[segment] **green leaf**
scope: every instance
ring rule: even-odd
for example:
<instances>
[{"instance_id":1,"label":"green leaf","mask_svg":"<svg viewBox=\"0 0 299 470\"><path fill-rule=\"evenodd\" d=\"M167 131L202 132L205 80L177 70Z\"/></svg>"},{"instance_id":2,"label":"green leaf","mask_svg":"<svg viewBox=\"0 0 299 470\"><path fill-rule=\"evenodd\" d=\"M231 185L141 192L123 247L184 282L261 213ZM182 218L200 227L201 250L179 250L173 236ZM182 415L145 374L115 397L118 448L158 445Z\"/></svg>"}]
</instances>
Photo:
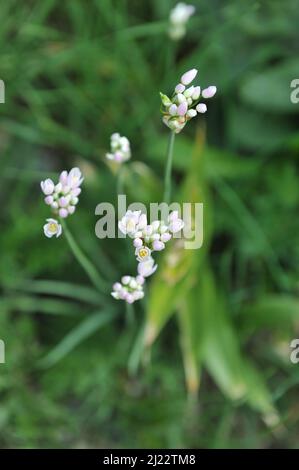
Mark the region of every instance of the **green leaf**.
<instances>
[{"instance_id":1,"label":"green leaf","mask_svg":"<svg viewBox=\"0 0 299 470\"><path fill-rule=\"evenodd\" d=\"M31 281L27 281L20 285L15 286L17 290L21 290L34 293L68 297L84 302L97 305L101 304L104 300L107 301L107 299L95 290L89 287L65 282L58 281L38 280L33 280Z\"/></svg>"},{"instance_id":2,"label":"green leaf","mask_svg":"<svg viewBox=\"0 0 299 470\"><path fill-rule=\"evenodd\" d=\"M250 304L244 306L241 310L240 315L242 315L242 325L256 329L263 327L280 328L291 324L299 319L299 300L294 296L286 294L273 294L265 296Z\"/></svg>"},{"instance_id":3,"label":"green leaf","mask_svg":"<svg viewBox=\"0 0 299 470\"><path fill-rule=\"evenodd\" d=\"M108 313L95 313L83 321L66 335L44 358L39 361L39 367L48 367L52 366L62 359L84 340L91 336L93 334L100 328L115 318L115 314L111 311Z\"/></svg>"}]
</instances>

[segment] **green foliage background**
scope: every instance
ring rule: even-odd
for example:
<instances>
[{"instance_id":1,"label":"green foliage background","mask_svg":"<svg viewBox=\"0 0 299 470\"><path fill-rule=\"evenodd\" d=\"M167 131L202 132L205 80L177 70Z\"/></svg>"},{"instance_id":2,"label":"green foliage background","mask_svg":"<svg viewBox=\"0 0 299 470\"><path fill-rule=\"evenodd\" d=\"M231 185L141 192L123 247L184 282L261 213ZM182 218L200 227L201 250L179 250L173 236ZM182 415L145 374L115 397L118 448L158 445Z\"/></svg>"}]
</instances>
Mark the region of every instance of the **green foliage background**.
<instances>
[{"instance_id":1,"label":"green foliage background","mask_svg":"<svg viewBox=\"0 0 299 470\"><path fill-rule=\"evenodd\" d=\"M6 102L0 106L1 248L0 278L2 291L0 307L0 336L6 343L6 365L0 365L0 447L298 447L298 395L299 367L290 363L290 341L298 336L299 196L298 173L299 142L298 123L299 106L290 102L290 81L299 77L298 38L298 1L262 0L254 2L193 0L198 12L189 23L186 38L175 44L167 37L168 15L174 1L90 0L26 2L8 0L0 5L0 77L6 83ZM218 92L205 117L194 119L176 139L173 194L176 200L204 202L205 240L200 251L181 251L174 243L159 259L159 270L151 280L145 301L137 305L132 319L122 304L109 297L109 286L122 275L135 270L135 260L125 240L98 240L93 232L96 220L94 209L100 201L115 201L116 179L104 161L111 133L117 131L131 139L133 160L127 165L124 184L129 201L160 201L168 131L159 118L159 91L170 92L184 71L198 67L200 85L217 84ZM69 220L70 229L109 285L95 290L69 250L65 238L46 240L41 230L48 213L39 188L40 180L78 164L86 179L77 212Z\"/></svg>"}]
</instances>

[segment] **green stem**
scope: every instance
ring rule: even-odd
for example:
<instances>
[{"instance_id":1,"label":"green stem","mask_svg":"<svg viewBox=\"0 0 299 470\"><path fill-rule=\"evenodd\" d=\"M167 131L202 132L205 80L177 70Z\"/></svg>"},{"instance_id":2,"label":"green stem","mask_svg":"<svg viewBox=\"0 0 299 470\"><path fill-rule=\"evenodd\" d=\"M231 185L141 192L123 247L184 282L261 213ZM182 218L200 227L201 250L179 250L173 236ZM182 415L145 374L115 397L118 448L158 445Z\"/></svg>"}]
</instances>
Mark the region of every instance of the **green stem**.
<instances>
[{"instance_id":1,"label":"green stem","mask_svg":"<svg viewBox=\"0 0 299 470\"><path fill-rule=\"evenodd\" d=\"M163 201L167 203L167 205L170 201L171 195L171 177L172 171L173 153L175 134L172 130L169 137L167 152L167 158L165 171L164 184L164 196Z\"/></svg>"},{"instance_id":2,"label":"green stem","mask_svg":"<svg viewBox=\"0 0 299 470\"><path fill-rule=\"evenodd\" d=\"M124 194L124 169L121 163L120 166L118 170L117 175L116 189L117 195L122 194Z\"/></svg>"},{"instance_id":3,"label":"green stem","mask_svg":"<svg viewBox=\"0 0 299 470\"><path fill-rule=\"evenodd\" d=\"M128 326L132 326L130 325L134 324L135 317L133 304L130 304L126 302L126 321Z\"/></svg>"},{"instance_id":4,"label":"green stem","mask_svg":"<svg viewBox=\"0 0 299 470\"><path fill-rule=\"evenodd\" d=\"M83 252L79 246L71 233L68 228L65 220L60 218L60 221L63 229L63 233L64 233L70 248L73 254L79 263L85 271L92 283L99 291L105 292L105 281L102 279L94 265L93 265Z\"/></svg>"}]
</instances>

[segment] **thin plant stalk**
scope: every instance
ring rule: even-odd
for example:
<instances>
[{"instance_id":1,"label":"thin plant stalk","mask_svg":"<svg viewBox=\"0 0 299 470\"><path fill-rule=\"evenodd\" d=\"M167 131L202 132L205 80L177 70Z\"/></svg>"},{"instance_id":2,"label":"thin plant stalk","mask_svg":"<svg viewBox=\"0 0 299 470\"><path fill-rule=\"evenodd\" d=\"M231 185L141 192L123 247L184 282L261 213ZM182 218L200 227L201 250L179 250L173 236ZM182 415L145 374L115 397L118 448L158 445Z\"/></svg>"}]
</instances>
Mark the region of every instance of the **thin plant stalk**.
<instances>
[{"instance_id":1,"label":"thin plant stalk","mask_svg":"<svg viewBox=\"0 0 299 470\"><path fill-rule=\"evenodd\" d=\"M126 321L128 326L131 326L135 321L135 315L134 308L133 304L126 303Z\"/></svg>"},{"instance_id":2,"label":"thin plant stalk","mask_svg":"<svg viewBox=\"0 0 299 470\"><path fill-rule=\"evenodd\" d=\"M169 137L167 152L167 158L165 170L164 183L164 196L163 201L168 204L169 204L171 196L171 182L172 174L173 152L175 136L175 133L171 130Z\"/></svg>"},{"instance_id":3,"label":"thin plant stalk","mask_svg":"<svg viewBox=\"0 0 299 470\"><path fill-rule=\"evenodd\" d=\"M117 195L122 194L124 194L124 169L122 164L120 164L120 166L117 172L117 178L116 185Z\"/></svg>"},{"instance_id":4,"label":"thin plant stalk","mask_svg":"<svg viewBox=\"0 0 299 470\"><path fill-rule=\"evenodd\" d=\"M102 279L93 263L88 259L79 246L71 233L68 228L65 219L60 219L61 224L63 228L63 231L72 252L75 257L88 276L93 285L100 291L105 292L104 285L105 287L106 282Z\"/></svg>"}]
</instances>

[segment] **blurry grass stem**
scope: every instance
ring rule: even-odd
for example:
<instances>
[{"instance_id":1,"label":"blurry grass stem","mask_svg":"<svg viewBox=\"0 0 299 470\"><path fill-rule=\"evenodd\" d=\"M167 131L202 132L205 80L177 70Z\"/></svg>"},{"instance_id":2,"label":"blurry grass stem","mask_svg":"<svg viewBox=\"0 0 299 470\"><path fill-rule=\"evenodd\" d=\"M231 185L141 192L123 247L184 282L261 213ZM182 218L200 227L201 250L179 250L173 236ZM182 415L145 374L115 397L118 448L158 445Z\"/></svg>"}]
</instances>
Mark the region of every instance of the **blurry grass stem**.
<instances>
[{"instance_id":1,"label":"blurry grass stem","mask_svg":"<svg viewBox=\"0 0 299 470\"><path fill-rule=\"evenodd\" d=\"M167 152L167 158L165 170L164 183L164 195L163 200L166 204L170 202L171 194L171 177L172 173L173 153L174 143L175 137L175 133L171 130L169 137Z\"/></svg>"},{"instance_id":2,"label":"blurry grass stem","mask_svg":"<svg viewBox=\"0 0 299 470\"><path fill-rule=\"evenodd\" d=\"M71 233L68 228L65 220L60 218L60 222L63 228L64 233L71 250L73 254L81 266L85 271L94 286L98 290L102 292L106 291L105 287L107 283L102 279L94 265L90 261L83 252L79 246Z\"/></svg>"},{"instance_id":3,"label":"blurry grass stem","mask_svg":"<svg viewBox=\"0 0 299 470\"><path fill-rule=\"evenodd\" d=\"M124 194L124 184L125 174L125 170L122 164L120 164L117 172L116 179L117 179L116 184L116 189L117 195L122 194Z\"/></svg>"}]
</instances>

